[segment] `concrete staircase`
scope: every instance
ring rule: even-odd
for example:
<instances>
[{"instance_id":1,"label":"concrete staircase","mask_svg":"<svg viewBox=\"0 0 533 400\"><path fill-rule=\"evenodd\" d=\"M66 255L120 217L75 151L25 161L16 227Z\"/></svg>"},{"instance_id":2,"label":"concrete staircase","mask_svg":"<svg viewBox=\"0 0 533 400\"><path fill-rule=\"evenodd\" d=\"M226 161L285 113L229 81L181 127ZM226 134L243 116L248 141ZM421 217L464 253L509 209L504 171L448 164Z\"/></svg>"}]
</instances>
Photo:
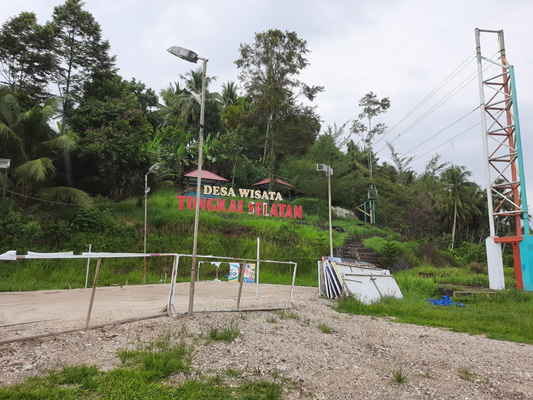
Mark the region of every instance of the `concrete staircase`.
<instances>
[{"instance_id":1,"label":"concrete staircase","mask_svg":"<svg viewBox=\"0 0 533 400\"><path fill-rule=\"evenodd\" d=\"M377 267L379 267L378 254L369 248L365 248L361 241L351 240L347 240L342 247L334 249L334 255L338 257L348 259L367 262L373 264Z\"/></svg>"}]
</instances>

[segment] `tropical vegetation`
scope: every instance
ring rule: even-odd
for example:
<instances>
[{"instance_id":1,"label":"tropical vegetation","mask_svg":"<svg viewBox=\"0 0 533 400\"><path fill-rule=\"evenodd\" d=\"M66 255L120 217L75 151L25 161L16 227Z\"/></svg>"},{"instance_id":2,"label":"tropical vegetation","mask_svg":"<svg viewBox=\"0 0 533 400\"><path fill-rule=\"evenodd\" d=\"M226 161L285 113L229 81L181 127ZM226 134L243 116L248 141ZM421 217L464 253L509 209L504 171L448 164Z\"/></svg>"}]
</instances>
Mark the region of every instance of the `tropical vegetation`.
<instances>
[{"instance_id":1,"label":"tropical vegetation","mask_svg":"<svg viewBox=\"0 0 533 400\"><path fill-rule=\"evenodd\" d=\"M78 223L80 216L103 212L102 204L132 201L141 207L144 194L144 176L154 162L164 165L157 173L148 175L151 194L175 185L180 176L197 168L199 148L199 105L195 98L201 95L202 70L192 69L157 93L140 81L121 77L100 26L82 0L68 0L51 10L51 20L41 25L33 12L24 12L5 21L0 30L0 157L12 160L9 169L0 169L0 183L6 194L2 199L1 248L26 247L26 238L14 232L9 215L36 226L34 248L59 249L72 241L58 232L82 233ZM277 178L294 186L289 194L307 204L317 204L317 218L322 218L325 207L319 207L327 198L326 175L316 172L316 164L328 164L334 171L331 181L333 205L354 211L361 221L369 218L364 212L370 186L377 189L376 223L398 234L401 240L436 245L440 250L459 248L463 242L481 245L488 231L486 197L465 167L441 161L437 153L421 173L411 169L412 158L400 155L389 142L392 163L380 162L372 146L387 128L379 119L395 102L372 92L363 93L347 122L324 126L314 104L326 88L301 81L302 72L310 67L308 43L294 32L271 29L260 33L239 46L235 81L222 82L220 94L212 90L216 76L207 76L207 84L203 152L205 169L227 178L231 187L249 188L256 182L270 177L271 190ZM500 233L512 230L512 221L502 220L497 227ZM139 236L142 228L137 224L124 227ZM138 248L126 240L122 250Z\"/></svg>"}]
</instances>

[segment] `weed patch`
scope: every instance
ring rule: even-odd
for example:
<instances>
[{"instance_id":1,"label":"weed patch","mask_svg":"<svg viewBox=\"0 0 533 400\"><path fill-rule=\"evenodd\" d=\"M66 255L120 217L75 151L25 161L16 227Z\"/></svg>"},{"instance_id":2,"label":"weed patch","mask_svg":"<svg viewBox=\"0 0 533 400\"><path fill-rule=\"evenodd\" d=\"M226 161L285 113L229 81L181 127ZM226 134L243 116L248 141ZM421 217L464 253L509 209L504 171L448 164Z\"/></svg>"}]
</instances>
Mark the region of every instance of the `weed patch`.
<instances>
[{"instance_id":1,"label":"weed patch","mask_svg":"<svg viewBox=\"0 0 533 400\"><path fill-rule=\"evenodd\" d=\"M240 332L238 324L234 321L231 321L230 323L224 326L217 326L211 327L208 333L208 342L216 341L220 341L228 343L232 342L239 336Z\"/></svg>"},{"instance_id":2,"label":"weed patch","mask_svg":"<svg viewBox=\"0 0 533 400\"><path fill-rule=\"evenodd\" d=\"M393 377L390 382L392 383L399 384L405 384L409 382L409 378L407 374L404 373L403 368L404 367L400 366L396 369L391 371L391 373Z\"/></svg>"},{"instance_id":3,"label":"weed patch","mask_svg":"<svg viewBox=\"0 0 533 400\"><path fill-rule=\"evenodd\" d=\"M475 381L476 377L467 367L459 367L457 371L460 378L464 380L472 382Z\"/></svg>"}]
</instances>

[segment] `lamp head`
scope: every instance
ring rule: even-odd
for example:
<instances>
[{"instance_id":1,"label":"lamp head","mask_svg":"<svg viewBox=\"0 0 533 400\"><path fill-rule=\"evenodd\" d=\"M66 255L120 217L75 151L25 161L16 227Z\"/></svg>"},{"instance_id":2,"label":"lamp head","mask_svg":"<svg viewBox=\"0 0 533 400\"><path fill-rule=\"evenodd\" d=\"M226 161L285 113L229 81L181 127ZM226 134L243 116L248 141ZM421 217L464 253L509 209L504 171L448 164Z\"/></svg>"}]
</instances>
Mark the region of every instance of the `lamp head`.
<instances>
[{"instance_id":1,"label":"lamp head","mask_svg":"<svg viewBox=\"0 0 533 400\"><path fill-rule=\"evenodd\" d=\"M169 48L168 47L167 51L172 54L176 56L192 63L197 63L199 57L198 57L197 53L194 52L190 50L177 46L173 46Z\"/></svg>"},{"instance_id":2,"label":"lamp head","mask_svg":"<svg viewBox=\"0 0 533 400\"><path fill-rule=\"evenodd\" d=\"M153 164L149 169L148 172L156 171L160 169L163 165L162 163L157 163Z\"/></svg>"}]
</instances>

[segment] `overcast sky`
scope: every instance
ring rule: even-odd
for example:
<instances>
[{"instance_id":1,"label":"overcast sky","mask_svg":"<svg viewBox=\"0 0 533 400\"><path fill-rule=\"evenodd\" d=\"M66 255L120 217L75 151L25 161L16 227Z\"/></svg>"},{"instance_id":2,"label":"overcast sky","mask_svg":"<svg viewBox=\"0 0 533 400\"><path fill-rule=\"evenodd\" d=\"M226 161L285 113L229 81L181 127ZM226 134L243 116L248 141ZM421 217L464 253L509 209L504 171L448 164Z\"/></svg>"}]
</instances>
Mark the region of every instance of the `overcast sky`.
<instances>
[{"instance_id":1,"label":"overcast sky","mask_svg":"<svg viewBox=\"0 0 533 400\"><path fill-rule=\"evenodd\" d=\"M529 203L533 205L533 160L526 156L533 147L533 73L533 32L531 25L533 2L516 0L420 1L414 0L368 1L342 0L320 1L262 0L244 1L186 0L167 1L115 0L87 0L85 7L101 25L104 39L110 40L112 54L116 55L119 72L126 79L136 78L158 92L194 66L167 53L166 48L176 45L188 48L209 59L208 75L218 77L211 90L218 91L222 82L237 81L238 71L234 63L237 58L240 43L253 43L254 33L274 29L294 31L308 42L310 65L300 78L309 85L325 85L325 92L318 95L315 102L324 127L335 123L339 125L359 115L358 100L371 90L380 97L390 97L391 109L376 119L392 128L462 63L471 56L471 61L457 76L419 109L375 145L380 161L390 161L390 153L384 140L393 140L397 153L418 157L411 165L418 172L423 171L426 163L438 151L442 156L441 160L464 166L474 174L474 181L485 186L481 128L477 127L433 151L430 150L479 122L481 117L478 110L416 149L413 148L478 107L480 102L474 57L475 43L474 28L505 31L507 59L515 68ZM0 22L25 11L35 12L41 24L50 19L55 5L63 4L63 0L20 0L0 2ZM469 76L476 77L473 81L411 129L406 129ZM494 56L497 48L497 35L485 34L482 38L482 54L488 57Z\"/></svg>"}]
</instances>

